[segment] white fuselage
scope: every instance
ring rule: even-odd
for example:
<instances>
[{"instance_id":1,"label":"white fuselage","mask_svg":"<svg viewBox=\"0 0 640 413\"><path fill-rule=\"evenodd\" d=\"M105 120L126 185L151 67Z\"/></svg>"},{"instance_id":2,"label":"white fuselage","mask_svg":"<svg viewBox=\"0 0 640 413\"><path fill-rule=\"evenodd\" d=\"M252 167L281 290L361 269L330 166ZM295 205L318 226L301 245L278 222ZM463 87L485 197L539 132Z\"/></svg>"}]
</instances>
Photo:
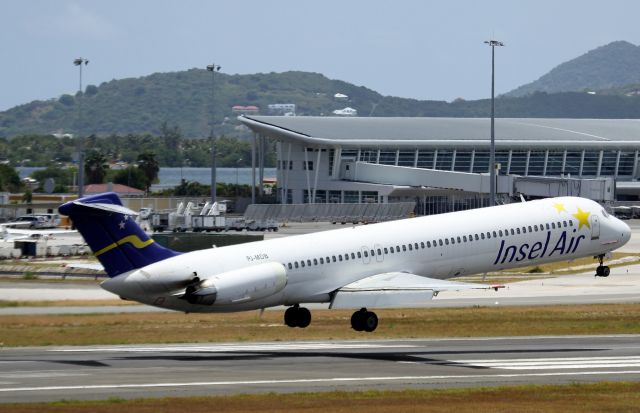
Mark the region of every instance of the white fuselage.
<instances>
[{"instance_id":1,"label":"white fuselage","mask_svg":"<svg viewBox=\"0 0 640 413\"><path fill-rule=\"evenodd\" d=\"M630 239L630 229L626 224L605 212L599 204L583 198L563 197L368 225L185 253L115 277L104 282L102 287L123 297L152 305L188 312L229 312L309 302L329 302L333 292L346 285L373 275L391 272L405 272L440 279L603 254L620 247ZM257 299L246 299L209 305L191 304L177 297L185 281L196 276L201 280L226 276L238 279L243 277L243 271L265 263L280 263L286 272L286 285L277 291Z\"/></svg>"}]
</instances>

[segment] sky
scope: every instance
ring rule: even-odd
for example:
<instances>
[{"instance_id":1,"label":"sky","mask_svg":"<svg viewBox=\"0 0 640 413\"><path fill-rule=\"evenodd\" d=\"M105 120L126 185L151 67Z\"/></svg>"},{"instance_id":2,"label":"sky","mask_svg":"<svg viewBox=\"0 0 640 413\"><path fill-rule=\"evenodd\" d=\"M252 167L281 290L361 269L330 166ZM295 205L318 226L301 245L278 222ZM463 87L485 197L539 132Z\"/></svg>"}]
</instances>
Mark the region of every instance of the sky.
<instances>
[{"instance_id":1,"label":"sky","mask_svg":"<svg viewBox=\"0 0 640 413\"><path fill-rule=\"evenodd\" d=\"M214 0L0 0L0 57L0 111L38 99L49 99L78 90L79 75L72 61L80 56L91 61L83 70L83 85L162 72L180 71L216 63L229 75L296 70L319 72L330 78L365 86L384 95L430 100L477 99L490 97L491 51L483 42L492 38L504 42L505 47L496 48L496 94L504 93L538 78L559 64L618 39L640 45L640 32L637 28L640 2L633 0L481 0L325 0L321 1L271 0L218 1Z\"/></svg>"}]
</instances>

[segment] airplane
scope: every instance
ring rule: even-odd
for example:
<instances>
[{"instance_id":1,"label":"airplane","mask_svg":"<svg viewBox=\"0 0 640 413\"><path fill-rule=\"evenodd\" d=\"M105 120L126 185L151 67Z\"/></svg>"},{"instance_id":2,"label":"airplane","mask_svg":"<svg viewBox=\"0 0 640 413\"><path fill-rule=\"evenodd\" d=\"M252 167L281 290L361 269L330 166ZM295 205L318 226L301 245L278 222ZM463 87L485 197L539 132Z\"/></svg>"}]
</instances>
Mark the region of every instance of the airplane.
<instances>
[{"instance_id":1,"label":"airplane","mask_svg":"<svg viewBox=\"0 0 640 413\"><path fill-rule=\"evenodd\" d=\"M135 212L123 206L116 193L104 193L65 203L59 207L59 213L69 216L110 277L100 286L124 299L183 312L233 312L285 306L284 321L287 326L305 328L311 323L311 312L300 304L313 303L329 303L329 308L354 309L350 326L357 331L373 332L378 326L378 318L372 308L421 307L441 291L501 287L497 286L447 281L448 278L591 256L599 260L596 276L607 277L611 271L603 263L604 257L630 240L630 227L611 215L598 203L584 198L560 197L386 222L183 253L176 252L158 245L134 221Z\"/></svg>"},{"instance_id":2,"label":"airplane","mask_svg":"<svg viewBox=\"0 0 640 413\"><path fill-rule=\"evenodd\" d=\"M16 223L12 223L8 224L0 224L0 241L9 242L28 239L34 240L43 238L47 239L53 236L63 234L78 233L74 230L40 230L22 229L16 228Z\"/></svg>"}]
</instances>

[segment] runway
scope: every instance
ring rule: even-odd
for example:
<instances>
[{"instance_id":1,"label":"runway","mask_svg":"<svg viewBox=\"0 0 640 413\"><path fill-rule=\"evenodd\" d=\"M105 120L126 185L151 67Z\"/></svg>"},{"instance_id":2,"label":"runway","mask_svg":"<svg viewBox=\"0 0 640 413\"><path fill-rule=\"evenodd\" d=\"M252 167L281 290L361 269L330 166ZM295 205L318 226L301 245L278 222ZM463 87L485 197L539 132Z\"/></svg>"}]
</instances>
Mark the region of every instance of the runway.
<instances>
[{"instance_id":1,"label":"runway","mask_svg":"<svg viewBox=\"0 0 640 413\"><path fill-rule=\"evenodd\" d=\"M484 386L532 383L562 383L631 380L640 380L640 335L609 336L536 337L371 341L344 341L213 344L19 348L5 348L0 351L0 402L50 401L64 399L104 399L110 397L130 398L274 392L454 387L459 386Z\"/></svg>"}]
</instances>

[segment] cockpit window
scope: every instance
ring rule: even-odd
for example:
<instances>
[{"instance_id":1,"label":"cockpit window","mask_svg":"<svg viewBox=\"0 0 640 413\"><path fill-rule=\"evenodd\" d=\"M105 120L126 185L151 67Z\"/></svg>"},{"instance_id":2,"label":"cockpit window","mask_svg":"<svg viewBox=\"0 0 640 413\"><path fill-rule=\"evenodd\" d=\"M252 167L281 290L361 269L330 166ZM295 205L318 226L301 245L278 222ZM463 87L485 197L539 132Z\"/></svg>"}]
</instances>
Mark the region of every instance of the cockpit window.
<instances>
[{"instance_id":1,"label":"cockpit window","mask_svg":"<svg viewBox=\"0 0 640 413\"><path fill-rule=\"evenodd\" d=\"M605 209L602 209L602 213L605 218L609 218L609 215Z\"/></svg>"}]
</instances>

